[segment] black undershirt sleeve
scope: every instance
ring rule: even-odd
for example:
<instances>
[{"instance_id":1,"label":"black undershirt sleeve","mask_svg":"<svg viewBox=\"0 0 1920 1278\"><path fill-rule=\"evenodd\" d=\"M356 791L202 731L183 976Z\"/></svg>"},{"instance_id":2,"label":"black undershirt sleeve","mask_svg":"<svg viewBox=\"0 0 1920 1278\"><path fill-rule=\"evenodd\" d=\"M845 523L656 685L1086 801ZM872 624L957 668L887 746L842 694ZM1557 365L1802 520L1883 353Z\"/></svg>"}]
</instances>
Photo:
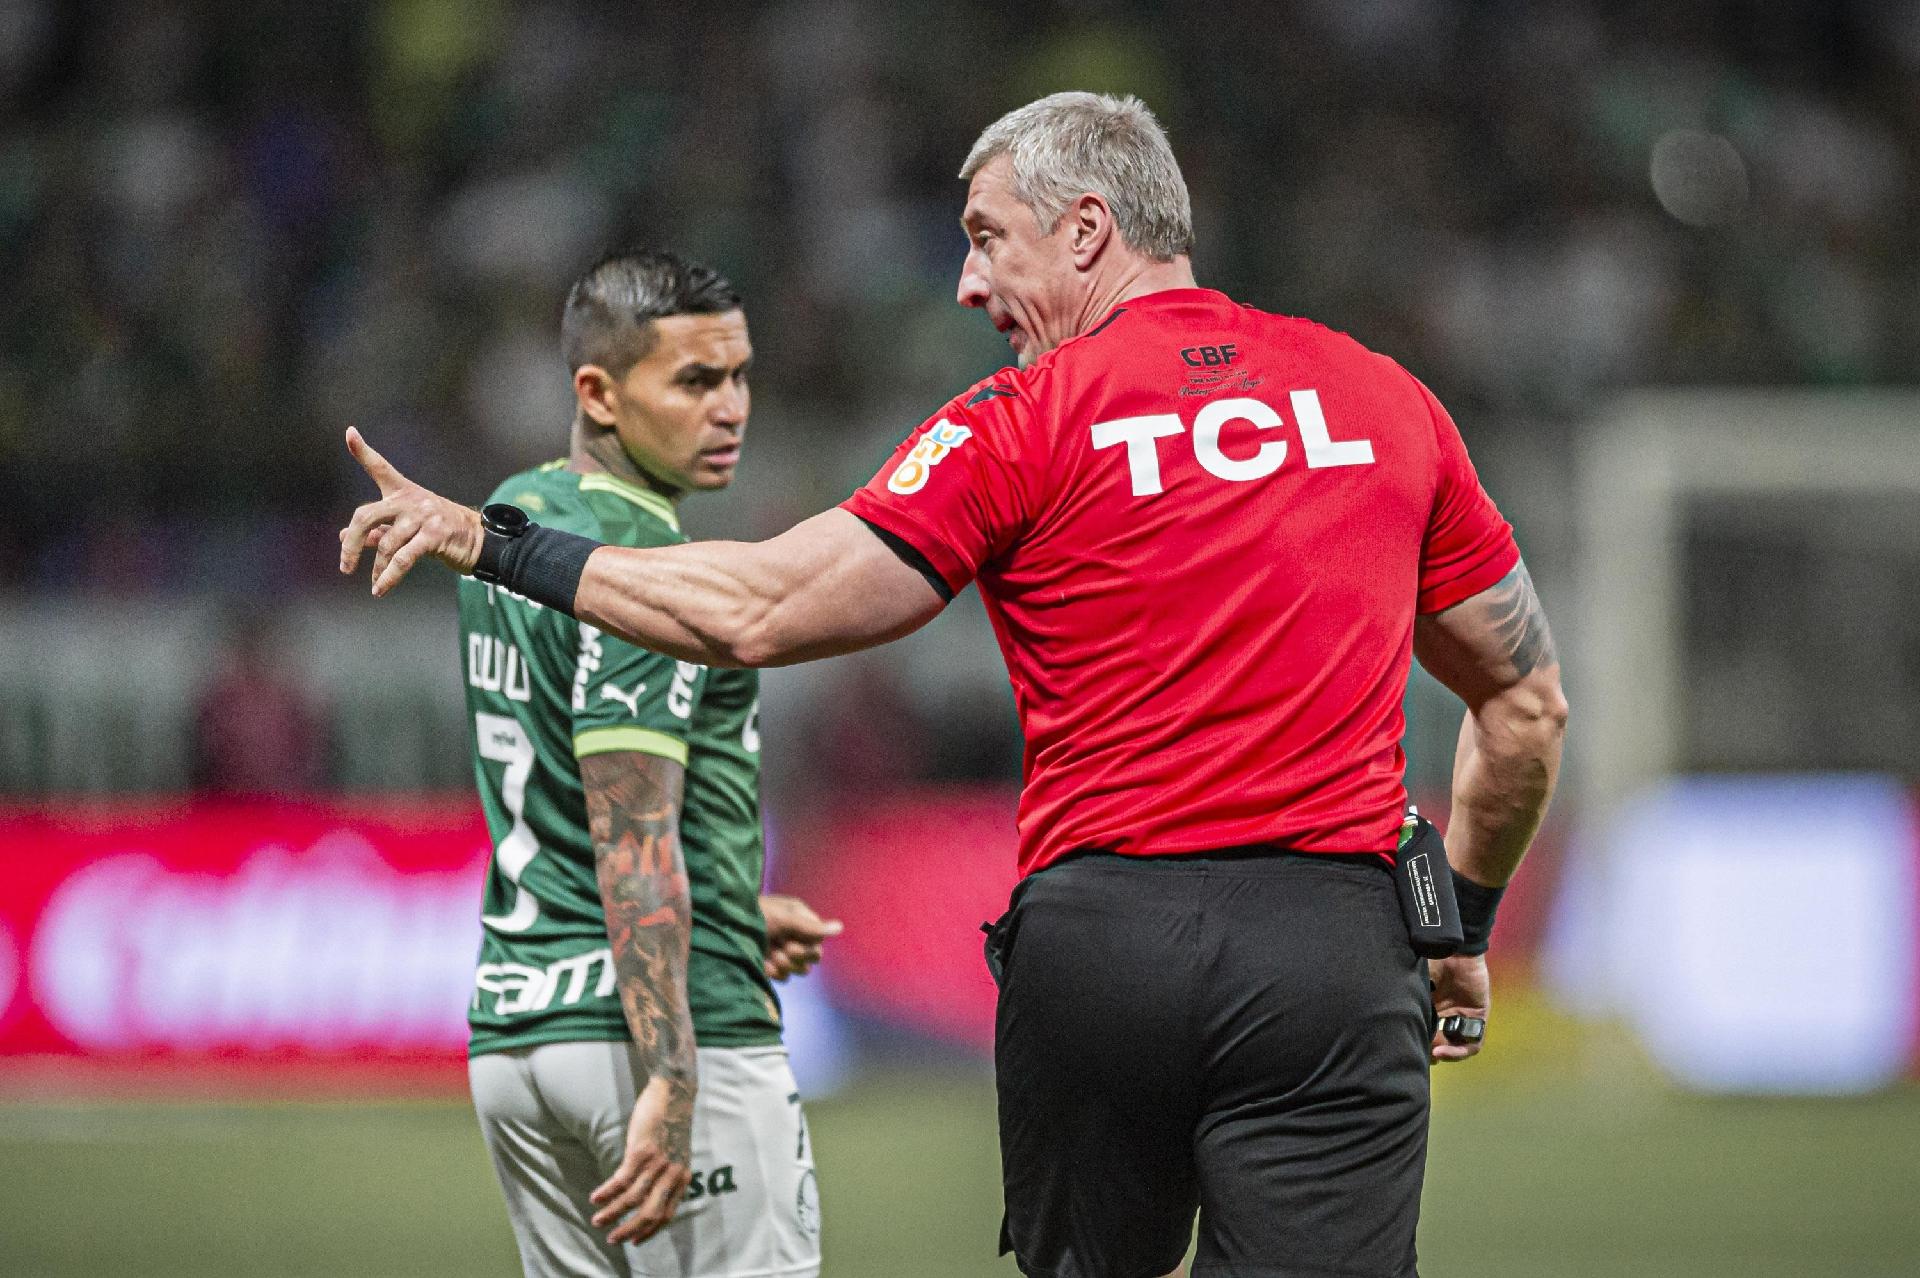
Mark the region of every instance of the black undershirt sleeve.
<instances>
[{"instance_id":1,"label":"black undershirt sleeve","mask_svg":"<svg viewBox=\"0 0 1920 1278\"><path fill-rule=\"evenodd\" d=\"M940 596L944 602L951 602L956 594L923 553L906 540L880 526L862 518L862 522L904 563L922 575Z\"/></svg>"}]
</instances>

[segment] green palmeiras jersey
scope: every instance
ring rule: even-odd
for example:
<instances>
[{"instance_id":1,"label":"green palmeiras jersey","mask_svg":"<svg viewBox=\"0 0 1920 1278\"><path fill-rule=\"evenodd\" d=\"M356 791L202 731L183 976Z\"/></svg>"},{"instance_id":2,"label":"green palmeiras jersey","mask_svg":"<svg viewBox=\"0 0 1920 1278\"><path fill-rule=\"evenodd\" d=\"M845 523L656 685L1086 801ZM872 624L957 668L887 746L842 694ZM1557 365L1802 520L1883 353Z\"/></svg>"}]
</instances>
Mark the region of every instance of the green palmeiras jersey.
<instances>
[{"instance_id":1,"label":"green palmeiras jersey","mask_svg":"<svg viewBox=\"0 0 1920 1278\"><path fill-rule=\"evenodd\" d=\"M762 965L766 934L758 903L764 860L758 789L758 675L752 670L714 670L645 651L497 587L464 578L458 583L461 643L477 783L494 847L486 878L482 911L483 937L469 1014L472 1055L552 1042L624 1040L629 1034L616 989L578 760L594 753L636 751L679 761L686 768L681 833L693 904L688 994L696 1042L703 1047L774 1045L781 1038L778 1006ZM508 479L489 500L519 505L541 523L617 545L643 547L683 542L673 507L663 497L607 474L577 474L556 462Z\"/></svg>"}]
</instances>

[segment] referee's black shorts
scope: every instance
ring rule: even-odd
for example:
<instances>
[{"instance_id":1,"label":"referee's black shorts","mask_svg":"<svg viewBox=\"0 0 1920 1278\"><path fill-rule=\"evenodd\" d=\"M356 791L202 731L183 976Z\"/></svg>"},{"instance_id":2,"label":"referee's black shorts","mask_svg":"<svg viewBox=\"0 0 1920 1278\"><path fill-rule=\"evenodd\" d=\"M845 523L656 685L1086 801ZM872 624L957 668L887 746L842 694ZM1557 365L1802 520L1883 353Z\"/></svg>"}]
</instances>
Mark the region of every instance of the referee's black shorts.
<instances>
[{"instance_id":1,"label":"referee's black shorts","mask_svg":"<svg viewBox=\"0 0 1920 1278\"><path fill-rule=\"evenodd\" d=\"M1432 1013L1425 964L1411 949L1389 868L1379 857L1229 853L1143 859L1100 854L1077 856L1024 881L993 937L1005 966L997 1017L996 1062L1006 1215L1002 1241L1026 1274L1051 1278L1158 1278L1177 1267L1200 1220L1193 1278L1410 1278L1415 1272L1415 1233L1426 1151Z\"/></svg>"}]
</instances>

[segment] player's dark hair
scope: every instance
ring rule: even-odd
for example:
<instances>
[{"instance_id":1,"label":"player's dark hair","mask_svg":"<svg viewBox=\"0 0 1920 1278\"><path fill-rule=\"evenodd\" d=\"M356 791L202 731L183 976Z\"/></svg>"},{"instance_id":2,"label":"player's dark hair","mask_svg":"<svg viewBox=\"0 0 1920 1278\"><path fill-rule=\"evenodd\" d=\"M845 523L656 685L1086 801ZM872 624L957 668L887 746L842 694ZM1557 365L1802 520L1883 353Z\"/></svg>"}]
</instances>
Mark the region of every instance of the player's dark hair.
<instances>
[{"instance_id":1,"label":"player's dark hair","mask_svg":"<svg viewBox=\"0 0 1920 1278\"><path fill-rule=\"evenodd\" d=\"M740 309L743 301L734 286L715 270L660 250L628 250L607 255L581 275L570 288L562 316L562 350L571 372L587 364L599 365L618 378L649 352L655 340L652 320L678 314L717 314Z\"/></svg>"}]
</instances>

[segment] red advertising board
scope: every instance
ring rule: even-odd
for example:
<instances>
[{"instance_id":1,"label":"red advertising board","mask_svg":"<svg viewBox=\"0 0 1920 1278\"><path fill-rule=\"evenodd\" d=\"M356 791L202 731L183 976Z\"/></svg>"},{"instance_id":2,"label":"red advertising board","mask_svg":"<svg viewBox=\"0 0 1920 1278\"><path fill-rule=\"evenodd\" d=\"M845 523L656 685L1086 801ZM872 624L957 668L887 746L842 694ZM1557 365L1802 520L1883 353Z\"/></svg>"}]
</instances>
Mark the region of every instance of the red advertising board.
<instances>
[{"instance_id":1,"label":"red advertising board","mask_svg":"<svg viewBox=\"0 0 1920 1278\"><path fill-rule=\"evenodd\" d=\"M983 960L981 924L1001 915L1016 880L1015 793L1002 788L930 787L902 790L818 812L780 845L780 883L846 923L846 932L833 941L822 970L836 1008L984 1052L991 1048L996 992Z\"/></svg>"},{"instance_id":2,"label":"red advertising board","mask_svg":"<svg viewBox=\"0 0 1920 1278\"><path fill-rule=\"evenodd\" d=\"M479 873L488 850L485 830L471 799L456 798L224 805L96 805L0 811L0 871L8 887L0 900L0 1054L13 1074L110 1070L128 1078L166 1078L217 1071L234 1078L364 1085L371 1074L402 1084L458 1086L464 1075L465 1011L478 935Z\"/></svg>"},{"instance_id":3,"label":"red advertising board","mask_svg":"<svg viewBox=\"0 0 1920 1278\"><path fill-rule=\"evenodd\" d=\"M0 1080L172 1088L208 1083L295 1089L464 1086L465 1011L471 992L487 834L470 795L452 795L226 804L155 801L0 807ZM995 992L982 960L979 925L1002 912L1014 882L1016 794L1000 787L923 787L849 799L777 828L776 884L846 922L811 988L836 1010L983 1055L991 1046ZM1556 866L1549 838L1501 915L1501 953L1507 961L1532 952ZM795 1049L828 1027L796 1015Z\"/></svg>"},{"instance_id":4,"label":"red advertising board","mask_svg":"<svg viewBox=\"0 0 1920 1278\"><path fill-rule=\"evenodd\" d=\"M993 787L929 787L901 790L817 811L782 844L781 883L848 923L822 967L835 1007L986 1053L991 1048L996 994L982 957L980 923L998 918L1016 881L1016 792ZM1497 935L1500 965L1517 976L1538 947L1560 868L1558 827L1543 829L1524 874L1503 904ZM1439 800L1421 806L1444 824L1445 796L1422 796Z\"/></svg>"}]
</instances>

